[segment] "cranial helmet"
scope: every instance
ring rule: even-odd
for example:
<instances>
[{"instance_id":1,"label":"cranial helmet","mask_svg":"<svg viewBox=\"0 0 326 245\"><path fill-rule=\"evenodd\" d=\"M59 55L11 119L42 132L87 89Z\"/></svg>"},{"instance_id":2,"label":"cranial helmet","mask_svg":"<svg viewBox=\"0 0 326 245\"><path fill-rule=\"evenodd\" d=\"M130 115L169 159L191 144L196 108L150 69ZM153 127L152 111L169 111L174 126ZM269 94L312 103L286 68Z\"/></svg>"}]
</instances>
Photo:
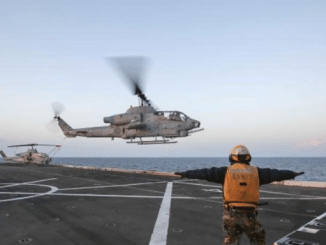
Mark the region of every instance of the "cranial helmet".
<instances>
[{"instance_id":1,"label":"cranial helmet","mask_svg":"<svg viewBox=\"0 0 326 245\"><path fill-rule=\"evenodd\" d=\"M235 163L242 163L249 164L251 160L251 156L248 149L243 145L236 145L231 151L230 155L229 156L229 160L231 164L231 165Z\"/></svg>"}]
</instances>

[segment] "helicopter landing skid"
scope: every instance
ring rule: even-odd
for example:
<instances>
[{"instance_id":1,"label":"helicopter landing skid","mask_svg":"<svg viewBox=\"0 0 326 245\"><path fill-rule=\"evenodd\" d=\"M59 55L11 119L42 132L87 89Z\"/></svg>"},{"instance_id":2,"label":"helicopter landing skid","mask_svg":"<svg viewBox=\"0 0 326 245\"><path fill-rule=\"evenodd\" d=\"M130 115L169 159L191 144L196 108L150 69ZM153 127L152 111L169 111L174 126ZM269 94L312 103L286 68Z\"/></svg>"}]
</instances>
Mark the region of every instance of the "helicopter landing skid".
<instances>
[{"instance_id":1,"label":"helicopter landing skid","mask_svg":"<svg viewBox=\"0 0 326 245\"><path fill-rule=\"evenodd\" d=\"M159 140L145 141L139 140L141 141L132 141L132 140L128 142L125 143L135 143L139 145L143 145L156 144L166 144L177 143L177 141L171 141L164 139L163 140Z\"/></svg>"}]
</instances>

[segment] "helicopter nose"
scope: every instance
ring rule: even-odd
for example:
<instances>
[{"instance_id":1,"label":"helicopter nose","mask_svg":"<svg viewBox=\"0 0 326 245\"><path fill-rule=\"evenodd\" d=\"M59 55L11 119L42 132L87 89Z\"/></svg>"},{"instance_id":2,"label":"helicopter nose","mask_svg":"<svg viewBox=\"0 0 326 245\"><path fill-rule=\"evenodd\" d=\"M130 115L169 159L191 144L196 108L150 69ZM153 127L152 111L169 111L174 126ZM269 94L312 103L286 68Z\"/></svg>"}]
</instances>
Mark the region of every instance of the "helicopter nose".
<instances>
[{"instance_id":1,"label":"helicopter nose","mask_svg":"<svg viewBox=\"0 0 326 245\"><path fill-rule=\"evenodd\" d=\"M193 123L193 128L199 128L200 126L200 122L195 120L193 120L192 125Z\"/></svg>"}]
</instances>

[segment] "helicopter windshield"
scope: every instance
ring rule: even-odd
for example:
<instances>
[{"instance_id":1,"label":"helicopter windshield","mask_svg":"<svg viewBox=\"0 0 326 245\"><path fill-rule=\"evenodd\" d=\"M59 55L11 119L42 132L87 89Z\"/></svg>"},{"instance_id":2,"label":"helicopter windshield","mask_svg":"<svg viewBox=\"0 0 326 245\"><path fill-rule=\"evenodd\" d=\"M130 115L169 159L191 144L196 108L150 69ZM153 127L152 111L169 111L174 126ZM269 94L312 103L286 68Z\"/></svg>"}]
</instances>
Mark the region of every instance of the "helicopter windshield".
<instances>
[{"instance_id":1,"label":"helicopter windshield","mask_svg":"<svg viewBox=\"0 0 326 245\"><path fill-rule=\"evenodd\" d=\"M183 113L178 111L157 111L153 113L154 115L159 116L167 120L176 121L186 121L189 117Z\"/></svg>"}]
</instances>

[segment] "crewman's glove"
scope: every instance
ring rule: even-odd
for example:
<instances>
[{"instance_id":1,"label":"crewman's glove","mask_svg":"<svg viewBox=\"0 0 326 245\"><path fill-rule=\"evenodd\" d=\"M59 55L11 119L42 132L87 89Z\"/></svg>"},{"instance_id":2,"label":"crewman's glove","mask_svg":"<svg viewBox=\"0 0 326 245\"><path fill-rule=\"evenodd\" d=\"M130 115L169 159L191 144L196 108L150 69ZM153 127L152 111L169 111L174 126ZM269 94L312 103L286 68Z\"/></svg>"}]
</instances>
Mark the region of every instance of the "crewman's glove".
<instances>
[{"instance_id":1,"label":"crewman's glove","mask_svg":"<svg viewBox=\"0 0 326 245\"><path fill-rule=\"evenodd\" d=\"M295 177L296 177L305 173L306 172L294 172Z\"/></svg>"},{"instance_id":2,"label":"crewman's glove","mask_svg":"<svg viewBox=\"0 0 326 245\"><path fill-rule=\"evenodd\" d=\"M184 172L175 172L175 175L179 175L181 178L185 178L186 176Z\"/></svg>"}]
</instances>

